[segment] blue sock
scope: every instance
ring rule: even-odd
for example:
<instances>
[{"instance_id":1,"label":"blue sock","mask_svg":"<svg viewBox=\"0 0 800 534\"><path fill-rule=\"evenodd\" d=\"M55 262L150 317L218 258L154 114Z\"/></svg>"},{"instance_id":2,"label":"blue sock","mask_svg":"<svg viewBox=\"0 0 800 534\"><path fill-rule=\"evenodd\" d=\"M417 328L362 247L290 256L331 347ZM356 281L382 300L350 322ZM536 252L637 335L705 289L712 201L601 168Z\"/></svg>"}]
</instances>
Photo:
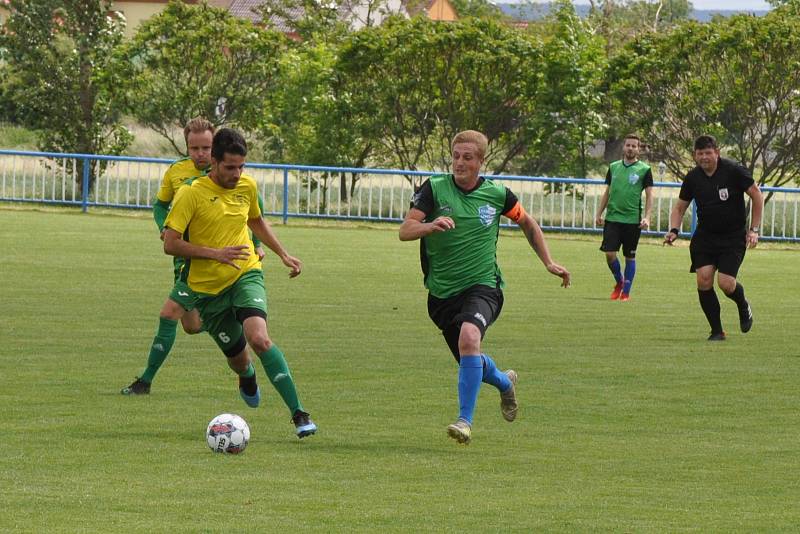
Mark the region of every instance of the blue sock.
<instances>
[{"instance_id":1,"label":"blue sock","mask_svg":"<svg viewBox=\"0 0 800 534\"><path fill-rule=\"evenodd\" d=\"M488 384L495 386L499 391L504 392L508 390L512 385L510 380L507 375L499 370L492 358L485 354L483 354L483 374L482 381Z\"/></svg>"},{"instance_id":2,"label":"blue sock","mask_svg":"<svg viewBox=\"0 0 800 534\"><path fill-rule=\"evenodd\" d=\"M459 412L459 418L464 420L471 424L476 403L481 384L483 373L483 361L480 355L474 355L464 356L462 355L460 359L458 390L460 411Z\"/></svg>"},{"instance_id":3,"label":"blue sock","mask_svg":"<svg viewBox=\"0 0 800 534\"><path fill-rule=\"evenodd\" d=\"M619 283L623 280L622 276L621 267L619 260L615 258L613 262L607 264L612 273L616 282Z\"/></svg>"},{"instance_id":4,"label":"blue sock","mask_svg":"<svg viewBox=\"0 0 800 534\"><path fill-rule=\"evenodd\" d=\"M636 266L635 259L626 259L625 268L625 282L623 290L623 293L629 294L631 289L632 284L635 274L636 270Z\"/></svg>"}]
</instances>

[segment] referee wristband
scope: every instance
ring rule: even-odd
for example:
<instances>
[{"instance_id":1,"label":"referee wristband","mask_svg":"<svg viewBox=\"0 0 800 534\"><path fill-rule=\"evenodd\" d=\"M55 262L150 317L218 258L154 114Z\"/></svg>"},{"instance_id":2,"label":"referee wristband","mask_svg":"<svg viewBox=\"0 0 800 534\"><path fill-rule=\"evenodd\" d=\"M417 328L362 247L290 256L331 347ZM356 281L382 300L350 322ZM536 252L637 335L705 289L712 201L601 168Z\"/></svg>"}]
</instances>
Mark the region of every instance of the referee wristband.
<instances>
[{"instance_id":1,"label":"referee wristband","mask_svg":"<svg viewBox=\"0 0 800 534\"><path fill-rule=\"evenodd\" d=\"M679 229L677 228L672 228L668 231L671 233L676 234L674 235L679 235Z\"/></svg>"}]
</instances>

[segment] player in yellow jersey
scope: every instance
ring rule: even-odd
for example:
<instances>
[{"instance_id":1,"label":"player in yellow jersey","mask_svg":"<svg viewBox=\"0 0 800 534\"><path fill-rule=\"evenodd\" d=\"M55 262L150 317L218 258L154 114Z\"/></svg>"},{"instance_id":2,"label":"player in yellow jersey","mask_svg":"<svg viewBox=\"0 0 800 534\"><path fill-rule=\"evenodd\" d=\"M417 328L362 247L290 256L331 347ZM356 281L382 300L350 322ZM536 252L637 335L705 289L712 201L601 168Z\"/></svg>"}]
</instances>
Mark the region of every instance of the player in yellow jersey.
<instances>
[{"instance_id":1,"label":"player in yellow jersey","mask_svg":"<svg viewBox=\"0 0 800 534\"><path fill-rule=\"evenodd\" d=\"M247 344L255 351L262 363L269 379L288 407L299 439L314 434L317 428L300 402L292 375L282 352L269 337L267 326L267 302L261 263L249 238L248 227L290 270L290 278L299 275L302 268L301 260L289 255L270 227L262 217L255 180L243 173L247 149L246 140L236 131L225 127L214 135L211 152L211 167L208 175L194 180L190 186L180 188L165 223L164 249L167 254L185 258L188 284L195 294L195 302L206 329L226 356L230 368L239 375L239 394L250 407L257 407L261 396Z\"/></svg>"},{"instance_id":2,"label":"player in yellow jersey","mask_svg":"<svg viewBox=\"0 0 800 534\"><path fill-rule=\"evenodd\" d=\"M132 383L121 390L122 395L136 395L149 394L151 386L156 374L166 359L175 341L177 333L177 323L180 321L185 332L189 334L201 332L202 324L194 303L194 294L180 275L184 264L183 258L175 257L174 262L174 286L160 311L158 328L151 345L145 369ZM163 240L163 227L171 204L177 191L192 179L206 174L211 160L210 152L215 126L209 121L198 117L189 121L184 128L184 136L189 157L181 159L172 164L165 173L159 190L153 205L153 215ZM261 258L265 253L257 241L256 250Z\"/></svg>"}]
</instances>

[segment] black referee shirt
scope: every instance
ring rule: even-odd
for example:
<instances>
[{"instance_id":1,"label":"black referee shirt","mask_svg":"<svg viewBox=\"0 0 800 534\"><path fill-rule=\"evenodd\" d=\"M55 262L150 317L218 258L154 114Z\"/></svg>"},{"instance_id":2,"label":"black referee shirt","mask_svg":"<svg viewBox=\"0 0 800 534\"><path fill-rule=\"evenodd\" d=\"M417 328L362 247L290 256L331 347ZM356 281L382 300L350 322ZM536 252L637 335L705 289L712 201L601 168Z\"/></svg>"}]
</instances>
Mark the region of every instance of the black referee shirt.
<instances>
[{"instance_id":1,"label":"black referee shirt","mask_svg":"<svg viewBox=\"0 0 800 534\"><path fill-rule=\"evenodd\" d=\"M750 171L733 161L719 157L717 168L713 175L708 177L698 165L685 176L679 195L680 199L689 202L694 200L697 206L698 223L697 230L714 234L730 234L746 231L747 216L744 198L745 193L754 183Z\"/></svg>"}]
</instances>

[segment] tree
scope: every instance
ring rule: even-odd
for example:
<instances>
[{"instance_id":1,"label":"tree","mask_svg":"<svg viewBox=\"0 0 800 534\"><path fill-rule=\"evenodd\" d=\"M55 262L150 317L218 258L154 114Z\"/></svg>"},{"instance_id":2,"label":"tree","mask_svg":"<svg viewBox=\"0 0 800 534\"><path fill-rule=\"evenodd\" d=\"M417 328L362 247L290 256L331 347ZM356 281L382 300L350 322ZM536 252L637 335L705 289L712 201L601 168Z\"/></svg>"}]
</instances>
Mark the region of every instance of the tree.
<instances>
[{"instance_id":1,"label":"tree","mask_svg":"<svg viewBox=\"0 0 800 534\"><path fill-rule=\"evenodd\" d=\"M278 161L311 165L353 167L363 167L371 154L376 143L372 138L362 136L366 129L358 125L359 116L352 107L350 94L340 91L340 87L334 83L336 75L337 48L324 42L306 42L288 52L281 58L281 76L274 98L270 122L262 129L262 134L268 141L271 155ZM340 189L343 201L347 199L346 177L341 175L342 185ZM355 187L358 175L351 176L351 191ZM319 186L327 187L327 176Z\"/></svg>"},{"instance_id":2,"label":"tree","mask_svg":"<svg viewBox=\"0 0 800 534\"><path fill-rule=\"evenodd\" d=\"M800 178L800 20L777 9L764 17L739 16L716 20L709 24L686 23L667 35L648 35L631 44L627 53L614 62L612 79L616 80L612 88L619 110L636 123L672 173L680 177L692 163L690 157L693 138L702 133L714 134L730 155L752 171L760 184L780 186Z\"/></svg>"},{"instance_id":3,"label":"tree","mask_svg":"<svg viewBox=\"0 0 800 534\"><path fill-rule=\"evenodd\" d=\"M607 127L602 113L604 101L603 85L606 62L603 40L593 34L587 24L578 17L570 1L558 2L556 12L545 25L536 30L544 35L543 60L540 68L543 81L543 88L536 103L537 115L535 144L529 147L524 158L523 172L533 174L547 173L586 177L590 166L588 151L596 139L600 138Z\"/></svg>"},{"instance_id":4,"label":"tree","mask_svg":"<svg viewBox=\"0 0 800 534\"><path fill-rule=\"evenodd\" d=\"M482 18L489 18L503 20L507 18L503 13L502 10L492 3L486 0L452 0L451 2L459 18L473 17ZM418 0L421 2L427 2L427 0Z\"/></svg>"},{"instance_id":5,"label":"tree","mask_svg":"<svg viewBox=\"0 0 800 534\"><path fill-rule=\"evenodd\" d=\"M14 100L17 117L25 126L37 130L39 137L39 148L44 151L119 155L131 142L132 136L120 122L119 88L124 82L109 66L112 53L122 40L124 21L110 11L111 2L106 0L11 0L8 6L11 15L0 36L0 50L8 72L3 93ZM76 181L82 180L83 167L80 161ZM93 184L96 163L92 163L90 177Z\"/></svg>"},{"instance_id":6,"label":"tree","mask_svg":"<svg viewBox=\"0 0 800 534\"><path fill-rule=\"evenodd\" d=\"M194 116L203 116L217 125L229 124L247 131L256 131L267 118L270 96L276 88L280 57L287 47L286 39L279 33L254 26L250 21L233 17L227 11L202 4L194 6L173 0L161 13L145 22L131 41L116 54L116 63L129 80L130 89L127 93L127 109L142 123L169 140L178 153L183 153L182 137L175 134Z\"/></svg>"},{"instance_id":7,"label":"tree","mask_svg":"<svg viewBox=\"0 0 800 534\"><path fill-rule=\"evenodd\" d=\"M443 25L418 16L412 20L394 19L377 28L364 29L349 36L343 45L336 68L336 91L349 95L364 137L374 139L388 159L382 163L409 169L424 167L448 168L450 139L460 130L475 129L483 131L491 141L486 166L496 172L502 172L525 148L532 131L524 126L536 111L533 104L539 88L541 49L535 40L492 20L467 19Z\"/></svg>"}]
</instances>

